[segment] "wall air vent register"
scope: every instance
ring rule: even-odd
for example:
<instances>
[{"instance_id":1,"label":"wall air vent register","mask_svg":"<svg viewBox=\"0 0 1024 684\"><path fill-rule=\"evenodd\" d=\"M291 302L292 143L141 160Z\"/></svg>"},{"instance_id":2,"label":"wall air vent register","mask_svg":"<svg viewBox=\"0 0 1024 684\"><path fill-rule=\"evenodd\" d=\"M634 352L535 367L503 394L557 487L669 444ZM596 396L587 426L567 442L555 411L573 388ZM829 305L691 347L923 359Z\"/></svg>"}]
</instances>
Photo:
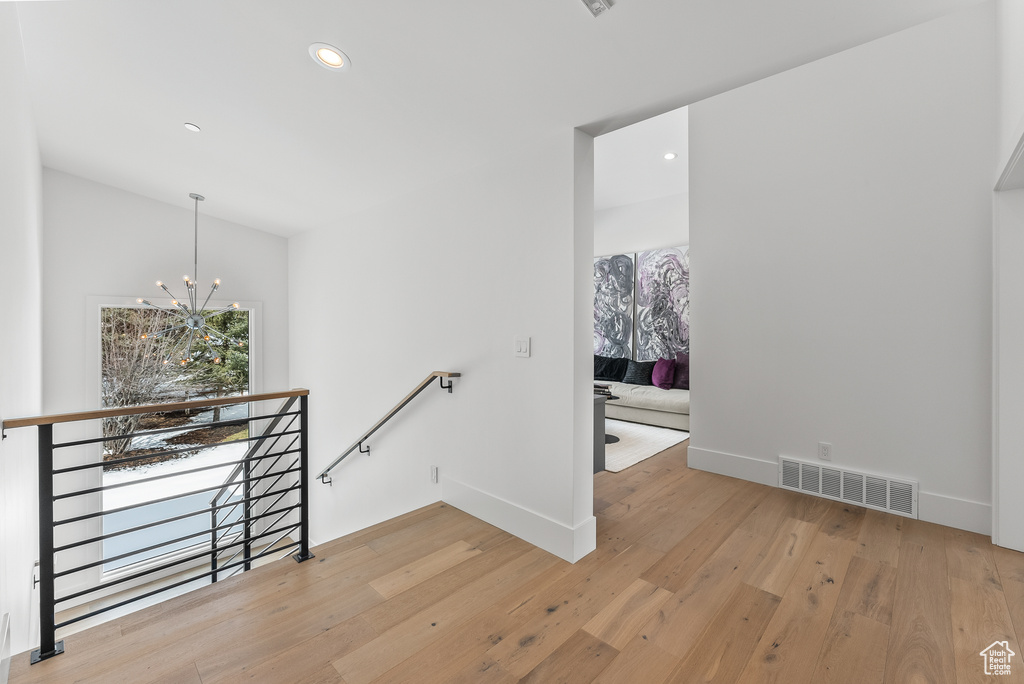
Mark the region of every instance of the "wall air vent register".
<instances>
[{"instance_id":1,"label":"wall air vent register","mask_svg":"<svg viewBox=\"0 0 1024 684\"><path fill-rule=\"evenodd\" d=\"M918 483L805 462L783 457L779 463L779 486L782 488L855 504L912 518L918 518Z\"/></svg>"}]
</instances>

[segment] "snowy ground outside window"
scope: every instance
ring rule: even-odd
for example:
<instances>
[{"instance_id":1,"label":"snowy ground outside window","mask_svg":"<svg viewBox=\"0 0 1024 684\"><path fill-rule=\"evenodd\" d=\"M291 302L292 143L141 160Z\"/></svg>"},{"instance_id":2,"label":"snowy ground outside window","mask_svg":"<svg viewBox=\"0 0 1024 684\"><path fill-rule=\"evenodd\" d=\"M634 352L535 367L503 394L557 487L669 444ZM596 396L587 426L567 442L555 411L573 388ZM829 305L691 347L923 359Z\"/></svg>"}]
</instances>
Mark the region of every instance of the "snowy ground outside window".
<instances>
[{"instance_id":1,"label":"snowy ground outside window","mask_svg":"<svg viewBox=\"0 0 1024 684\"><path fill-rule=\"evenodd\" d=\"M103 484L107 487L167 475L171 475L154 481L129 484L106 490L103 495L103 510L112 510L182 493L221 486L235 465L229 465L191 473L185 471L241 460L251 443L246 441L235 441L204 449L195 455L132 468L108 471L103 473ZM104 540L104 557L109 558L164 541L202 532L208 532L210 524L209 506L216 489L155 504L151 504L104 516L104 535L191 512L204 511L198 515ZM181 444L167 444L167 440L201 427L212 420L212 409L196 414L182 430L134 438L130 448L182 448ZM131 556L104 564L104 572L152 557L210 541L206 534L168 545L157 550ZM246 417L249 411L246 403L222 408L220 417L222 421Z\"/></svg>"}]
</instances>

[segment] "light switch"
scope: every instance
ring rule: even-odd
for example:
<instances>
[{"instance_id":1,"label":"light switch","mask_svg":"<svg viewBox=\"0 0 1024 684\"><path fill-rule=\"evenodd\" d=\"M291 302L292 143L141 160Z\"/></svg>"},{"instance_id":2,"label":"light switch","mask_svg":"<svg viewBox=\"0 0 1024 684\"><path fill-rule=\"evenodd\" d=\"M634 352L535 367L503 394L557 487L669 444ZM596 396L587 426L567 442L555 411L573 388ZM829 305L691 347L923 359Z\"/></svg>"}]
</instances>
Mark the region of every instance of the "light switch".
<instances>
[{"instance_id":1,"label":"light switch","mask_svg":"<svg viewBox=\"0 0 1024 684\"><path fill-rule=\"evenodd\" d=\"M527 336L515 336L515 353L516 357L530 357L531 353L531 338Z\"/></svg>"}]
</instances>

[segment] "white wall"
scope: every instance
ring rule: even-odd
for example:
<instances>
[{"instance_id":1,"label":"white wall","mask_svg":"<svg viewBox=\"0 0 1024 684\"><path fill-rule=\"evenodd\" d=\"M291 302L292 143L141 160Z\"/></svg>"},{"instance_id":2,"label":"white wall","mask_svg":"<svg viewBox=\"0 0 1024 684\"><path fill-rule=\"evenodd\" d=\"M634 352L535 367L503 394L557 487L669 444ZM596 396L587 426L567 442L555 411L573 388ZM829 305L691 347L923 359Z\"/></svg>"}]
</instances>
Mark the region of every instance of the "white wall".
<instances>
[{"instance_id":1,"label":"white wall","mask_svg":"<svg viewBox=\"0 0 1024 684\"><path fill-rule=\"evenodd\" d=\"M993 252L995 273L994 337L993 478L994 509L993 540L996 544L1024 551L1024 498L1020 494L1020 485L1024 480L1024 427L1020 418L1024 413L1024 292L1024 268L1020 263L1020 255L1024 253L1024 189L995 193L994 242Z\"/></svg>"},{"instance_id":2,"label":"white wall","mask_svg":"<svg viewBox=\"0 0 1024 684\"><path fill-rule=\"evenodd\" d=\"M691 106L692 369L691 465L774 483L778 455L815 459L817 441L832 442L834 465L919 480L921 518L985 533L990 527L991 189L995 141L994 4L985 4L815 62Z\"/></svg>"},{"instance_id":3,"label":"white wall","mask_svg":"<svg viewBox=\"0 0 1024 684\"><path fill-rule=\"evenodd\" d=\"M181 276L193 272L193 209L170 205L48 168L43 174L44 223L43 252L44 410L49 413L95 409L99 404L98 364L90 355L96 347L82 343L69 345L68 340L86 340L91 331L99 331L86 317L99 314L86 306L88 297L133 298L140 297L159 299L163 293L154 284L161 279L182 297ZM203 212L216 210L216 197L209 197L199 205L199 278L201 283L219 277L223 283L216 296L231 301L245 300L263 303L262 339L256 341L256 392L287 389L288 323L287 239L214 218ZM190 205L189 192L202 192L202 188L182 187L182 199Z\"/></svg>"},{"instance_id":4,"label":"white wall","mask_svg":"<svg viewBox=\"0 0 1024 684\"><path fill-rule=\"evenodd\" d=\"M997 40L999 52L998 66L999 82L999 137L998 160L1001 164L1005 163L1014 147L1024 133L1024 41L1020 40L1024 32L1024 3L1019 0L998 0L996 4L997 18Z\"/></svg>"},{"instance_id":5,"label":"white wall","mask_svg":"<svg viewBox=\"0 0 1024 684\"><path fill-rule=\"evenodd\" d=\"M689 197L687 192L597 211L594 215L594 257L620 253L630 253L654 249L689 245Z\"/></svg>"},{"instance_id":6,"label":"white wall","mask_svg":"<svg viewBox=\"0 0 1024 684\"><path fill-rule=\"evenodd\" d=\"M1024 314L1024 268L1019 257L1024 251L1024 189L994 193L993 252L994 276L993 365L993 542L1024 552L1024 523L1024 498L1019 495L1019 485L1024 479L1024 425L1020 419L1024 406ZM1024 137L1024 43L1019 39L1024 33L1024 4L1016 0L998 0L997 5L998 29L997 37L999 85L999 143L993 177L998 177Z\"/></svg>"},{"instance_id":7,"label":"white wall","mask_svg":"<svg viewBox=\"0 0 1024 684\"><path fill-rule=\"evenodd\" d=\"M588 155L586 146L569 130L525 147L515 158L495 160L487 166L332 225L290 240L291 383L310 388L312 461L319 470L435 369L462 372L451 395L431 387L369 441L373 455L353 455L333 472L333 487L313 484L311 500L312 538L319 543L435 501L444 500L561 556L574 559L594 547L593 509L577 479L591 480L591 473L578 474L576 451L591 451L590 422L574 427L574 414L592 379L580 380L573 354L589 361L590 327L576 312L587 309L588 292L580 292L581 272L589 282L593 244L589 219L583 235L574 226L574 159ZM514 357L514 336L532 336L533 357ZM440 466L441 486L430 484L429 465Z\"/></svg>"},{"instance_id":8,"label":"white wall","mask_svg":"<svg viewBox=\"0 0 1024 684\"><path fill-rule=\"evenodd\" d=\"M16 8L9 2L0 5L0 180L0 289L4 303L4 334L0 335L0 419L37 415L41 408L40 236L41 224L41 182L40 161L30 103ZM34 429L11 430L0 444L0 588L0 614L11 613L12 653L22 652L38 639L30 632L32 571L37 537L35 443Z\"/></svg>"}]
</instances>

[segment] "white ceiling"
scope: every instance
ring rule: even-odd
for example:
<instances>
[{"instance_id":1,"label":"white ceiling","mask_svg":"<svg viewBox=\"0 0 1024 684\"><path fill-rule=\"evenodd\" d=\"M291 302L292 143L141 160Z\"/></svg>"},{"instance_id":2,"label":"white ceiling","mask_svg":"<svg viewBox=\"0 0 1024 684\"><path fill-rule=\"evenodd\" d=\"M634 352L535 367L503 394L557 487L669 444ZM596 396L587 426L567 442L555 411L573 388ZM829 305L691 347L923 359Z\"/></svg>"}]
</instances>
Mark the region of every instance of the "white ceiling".
<instances>
[{"instance_id":1,"label":"white ceiling","mask_svg":"<svg viewBox=\"0 0 1024 684\"><path fill-rule=\"evenodd\" d=\"M688 109L681 108L597 137L595 141L594 159L595 175L595 209L599 211L674 195L688 193ZM671 151L678 156L672 160L665 160L664 155Z\"/></svg>"},{"instance_id":2,"label":"white ceiling","mask_svg":"<svg viewBox=\"0 0 1024 684\"><path fill-rule=\"evenodd\" d=\"M524 0L510 4L487 0L416 2L409 0L71 0L18 3L43 164L187 208L189 191L206 194L205 213L284 235L314 227L339 225L341 217L441 177L473 168L516 149L518 142L577 125L597 135L979 2L975 0L622 0L595 20L579 0ZM352 70L334 74L314 64L306 51L313 41L335 44L352 57ZM187 133L184 121L199 123L203 133Z\"/></svg>"}]
</instances>

